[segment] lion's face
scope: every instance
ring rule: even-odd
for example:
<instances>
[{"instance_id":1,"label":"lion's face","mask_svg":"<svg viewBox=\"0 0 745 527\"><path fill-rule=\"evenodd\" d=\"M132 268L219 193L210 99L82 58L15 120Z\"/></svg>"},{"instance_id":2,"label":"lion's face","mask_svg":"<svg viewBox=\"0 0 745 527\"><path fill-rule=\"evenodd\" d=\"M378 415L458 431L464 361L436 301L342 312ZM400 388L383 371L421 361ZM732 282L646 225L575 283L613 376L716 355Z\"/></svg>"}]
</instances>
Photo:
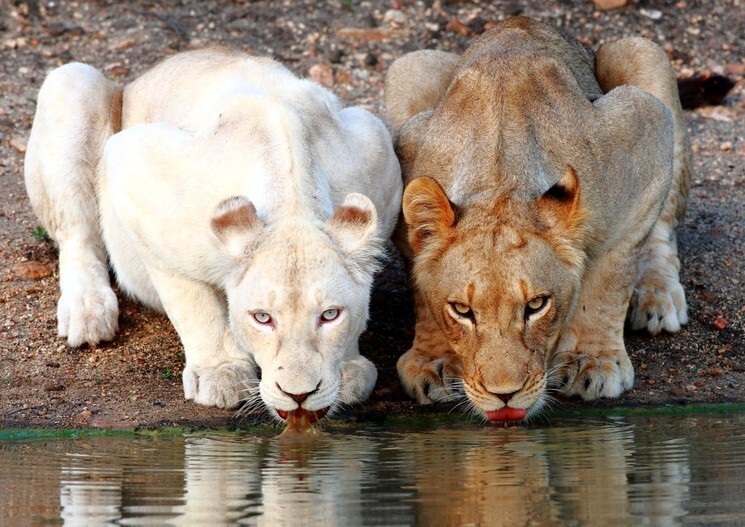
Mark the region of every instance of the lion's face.
<instances>
[{"instance_id":1,"label":"lion's face","mask_svg":"<svg viewBox=\"0 0 745 527\"><path fill-rule=\"evenodd\" d=\"M573 309L581 275L581 258L563 246L539 212L532 210L531 205L505 201L488 207L471 206L458 219L438 184L427 178L419 178L407 189L404 199L404 211L409 228L409 239L414 252L414 272L417 288L424 297L435 320L462 364L465 392L475 407L490 419L507 420L521 419L540 408L545 400L550 376L549 363L562 325Z\"/></svg>"},{"instance_id":2,"label":"lion's face","mask_svg":"<svg viewBox=\"0 0 745 527\"><path fill-rule=\"evenodd\" d=\"M231 326L246 350L251 351L261 371L260 394L266 406L283 417L300 407L310 412L324 414L337 403L342 389L340 371L343 360L348 350L354 349L368 317L369 284L357 282L345 267L344 262L334 247L317 238L309 243L288 242L272 245L254 255L249 268L237 286L229 291L229 301Z\"/></svg>"},{"instance_id":3,"label":"lion's face","mask_svg":"<svg viewBox=\"0 0 745 527\"><path fill-rule=\"evenodd\" d=\"M261 370L259 393L264 404L275 417L286 419L290 413L302 412L312 422L335 408L339 402L352 403L368 397L376 377L374 366L358 354L357 341L367 322L370 291L382 245L377 236L377 218L375 208L369 198L351 193L325 225L291 218L277 225L265 226L257 216L253 205L244 198L234 198L224 201L213 216L213 229L225 248L235 255L236 270L226 284L231 328L243 348L251 354Z\"/></svg>"}]
</instances>

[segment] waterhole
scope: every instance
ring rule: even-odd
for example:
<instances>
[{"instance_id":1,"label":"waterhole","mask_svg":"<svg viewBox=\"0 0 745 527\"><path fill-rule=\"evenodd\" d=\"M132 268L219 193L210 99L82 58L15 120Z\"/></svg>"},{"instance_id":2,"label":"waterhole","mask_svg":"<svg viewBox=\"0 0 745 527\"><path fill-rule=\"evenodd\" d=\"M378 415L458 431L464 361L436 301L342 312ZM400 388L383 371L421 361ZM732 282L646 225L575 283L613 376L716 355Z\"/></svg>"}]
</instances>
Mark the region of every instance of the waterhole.
<instances>
[{"instance_id":1,"label":"waterhole","mask_svg":"<svg viewBox=\"0 0 745 527\"><path fill-rule=\"evenodd\" d=\"M277 431L215 432L176 434L158 433L54 438L6 433L0 441L0 525L275 525L279 526L438 525L516 526L523 525L745 525L745 412L684 415L566 418L527 427L494 427L472 422L393 424L328 428L321 434L296 440L276 437Z\"/></svg>"}]
</instances>

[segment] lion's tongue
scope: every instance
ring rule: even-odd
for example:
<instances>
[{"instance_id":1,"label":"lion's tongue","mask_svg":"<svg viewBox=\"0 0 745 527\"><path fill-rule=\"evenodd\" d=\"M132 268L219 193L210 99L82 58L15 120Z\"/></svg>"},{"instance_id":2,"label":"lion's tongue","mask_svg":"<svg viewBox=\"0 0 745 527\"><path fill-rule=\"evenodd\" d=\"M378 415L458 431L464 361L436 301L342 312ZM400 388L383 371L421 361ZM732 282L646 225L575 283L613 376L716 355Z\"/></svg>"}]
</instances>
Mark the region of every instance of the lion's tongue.
<instances>
[{"instance_id":1,"label":"lion's tongue","mask_svg":"<svg viewBox=\"0 0 745 527\"><path fill-rule=\"evenodd\" d=\"M526 415L526 409L518 408L513 408L505 406L496 411L490 411L486 413L487 418L492 421L511 421L524 419Z\"/></svg>"}]
</instances>

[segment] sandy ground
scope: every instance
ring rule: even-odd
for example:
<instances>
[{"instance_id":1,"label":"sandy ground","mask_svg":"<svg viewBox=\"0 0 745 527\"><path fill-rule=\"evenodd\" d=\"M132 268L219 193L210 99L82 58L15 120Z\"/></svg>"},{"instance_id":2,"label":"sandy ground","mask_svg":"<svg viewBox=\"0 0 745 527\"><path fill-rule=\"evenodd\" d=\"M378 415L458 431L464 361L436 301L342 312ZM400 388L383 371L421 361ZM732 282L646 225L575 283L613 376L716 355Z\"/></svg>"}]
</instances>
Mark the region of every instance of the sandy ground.
<instances>
[{"instance_id":1,"label":"sandy ground","mask_svg":"<svg viewBox=\"0 0 745 527\"><path fill-rule=\"evenodd\" d=\"M234 413L184 402L180 379L185 355L170 321L121 296L120 334L112 343L72 350L56 338L57 258L55 246L32 235L39 224L31 211L23 182L23 158L40 85L50 69L75 60L89 63L123 84L163 58L178 51L219 44L261 55L273 55L303 77L316 72L347 105L359 105L381 115L383 77L391 61L406 52L427 47L461 52L469 41L492 23L512 14L527 14L565 28L592 46L627 35L642 35L658 42L668 52L680 76L721 72L738 82L723 104L685 113L694 149L695 173L687 217L679 232L683 284L688 296L691 323L678 334L651 337L628 333L626 342L637 373L635 388L618 400L593 403L561 402L559 407L745 402L745 297L743 293L745 229L745 44L741 34L745 24L745 5L741 0L673 1L640 0L615 11L597 12L590 1L415 2L411 1L279 2L255 1L63 1L45 2L9 0L0 4L0 375L0 426L129 428L163 426L244 426L251 418L237 418ZM401 262L395 252L372 294L372 317L360 349L379 366L379 382L370 401L347 415L347 419L376 419L422 411L406 400L396 378L395 361L413 339L413 316Z\"/></svg>"}]
</instances>

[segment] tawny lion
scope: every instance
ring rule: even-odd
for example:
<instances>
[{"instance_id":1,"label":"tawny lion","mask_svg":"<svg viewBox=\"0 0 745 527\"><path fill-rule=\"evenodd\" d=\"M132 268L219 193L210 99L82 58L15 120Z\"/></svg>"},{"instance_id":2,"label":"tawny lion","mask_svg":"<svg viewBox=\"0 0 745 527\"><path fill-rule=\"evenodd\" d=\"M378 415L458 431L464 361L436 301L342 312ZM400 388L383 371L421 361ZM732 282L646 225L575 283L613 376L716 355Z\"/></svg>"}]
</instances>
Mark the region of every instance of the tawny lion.
<instances>
[{"instance_id":1,"label":"tawny lion","mask_svg":"<svg viewBox=\"0 0 745 527\"><path fill-rule=\"evenodd\" d=\"M399 375L408 393L422 404L452 396L458 377L474 408L491 420L520 420L538 410L547 399L547 389L553 385L563 393L584 398L616 397L633 386L634 370L624 347L623 330L627 312L633 329L677 331L688 320L685 296L680 283L675 228L684 213L691 170L690 150L672 67L661 48L642 38L629 38L603 45L596 55L570 36L529 18L519 17L505 21L476 40L462 57L438 51L420 51L403 56L391 66L386 82L385 101L404 175L403 224L398 241L411 262L417 319L415 342L398 362Z\"/></svg>"}]
</instances>

